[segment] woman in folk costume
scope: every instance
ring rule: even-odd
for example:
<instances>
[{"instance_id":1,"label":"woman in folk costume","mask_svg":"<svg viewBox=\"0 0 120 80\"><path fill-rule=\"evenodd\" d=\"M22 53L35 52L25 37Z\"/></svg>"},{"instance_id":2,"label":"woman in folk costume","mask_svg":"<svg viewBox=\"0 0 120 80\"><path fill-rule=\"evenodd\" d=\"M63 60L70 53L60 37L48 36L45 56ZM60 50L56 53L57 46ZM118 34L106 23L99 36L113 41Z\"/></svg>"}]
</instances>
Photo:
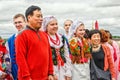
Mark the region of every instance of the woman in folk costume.
<instances>
[{"instance_id":1,"label":"woman in folk costume","mask_svg":"<svg viewBox=\"0 0 120 80\"><path fill-rule=\"evenodd\" d=\"M57 33L58 29L58 23L56 18L52 16L48 16L50 17L46 17L43 19L43 23L42 30L43 30L47 33L48 37L52 52L52 56L54 67L54 76L55 80L70 80L71 76L71 60L69 56L69 48L67 40L63 35Z\"/></svg>"},{"instance_id":2,"label":"woman in folk costume","mask_svg":"<svg viewBox=\"0 0 120 80\"><path fill-rule=\"evenodd\" d=\"M5 46L6 45L3 45L4 40L2 39L0 39L0 80L13 80L11 73L11 69L10 58L7 50Z\"/></svg>"},{"instance_id":3,"label":"woman in folk costume","mask_svg":"<svg viewBox=\"0 0 120 80\"><path fill-rule=\"evenodd\" d=\"M72 80L80 80L78 79L83 80L90 80L90 71L89 67L91 55L90 52L90 47L88 42L84 37L85 31L85 27L83 23L78 20L76 20L76 22L75 20L69 30L70 34L69 32L69 41L70 49L72 56Z\"/></svg>"}]
</instances>

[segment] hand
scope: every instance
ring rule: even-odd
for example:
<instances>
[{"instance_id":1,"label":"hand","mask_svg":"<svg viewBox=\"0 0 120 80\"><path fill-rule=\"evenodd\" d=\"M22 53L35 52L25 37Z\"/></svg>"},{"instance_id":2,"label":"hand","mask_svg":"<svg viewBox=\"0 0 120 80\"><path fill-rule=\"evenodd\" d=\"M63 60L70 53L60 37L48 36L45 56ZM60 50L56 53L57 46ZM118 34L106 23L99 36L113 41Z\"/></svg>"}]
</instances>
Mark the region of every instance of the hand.
<instances>
[{"instance_id":1,"label":"hand","mask_svg":"<svg viewBox=\"0 0 120 80\"><path fill-rule=\"evenodd\" d=\"M117 80L114 78L112 78L112 80Z\"/></svg>"},{"instance_id":2,"label":"hand","mask_svg":"<svg viewBox=\"0 0 120 80\"><path fill-rule=\"evenodd\" d=\"M2 80L3 79L5 78L7 74L4 72L3 72L1 76Z\"/></svg>"},{"instance_id":3,"label":"hand","mask_svg":"<svg viewBox=\"0 0 120 80\"><path fill-rule=\"evenodd\" d=\"M51 75L49 75L48 78L48 80L54 80L53 76Z\"/></svg>"},{"instance_id":4,"label":"hand","mask_svg":"<svg viewBox=\"0 0 120 80\"><path fill-rule=\"evenodd\" d=\"M65 76L65 80L71 80L71 77Z\"/></svg>"},{"instance_id":5,"label":"hand","mask_svg":"<svg viewBox=\"0 0 120 80\"><path fill-rule=\"evenodd\" d=\"M57 75L54 75L54 80L58 80L58 79Z\"/></svg>"},{"instance_id":6,"label":"hand","mask_svg":"<svg viewBox=\"0 0 120 80\"><path fill-rule=\"evenodd\" d=\"M33 80L31 78L28 80Z\"/></svg>"}]
</instances>

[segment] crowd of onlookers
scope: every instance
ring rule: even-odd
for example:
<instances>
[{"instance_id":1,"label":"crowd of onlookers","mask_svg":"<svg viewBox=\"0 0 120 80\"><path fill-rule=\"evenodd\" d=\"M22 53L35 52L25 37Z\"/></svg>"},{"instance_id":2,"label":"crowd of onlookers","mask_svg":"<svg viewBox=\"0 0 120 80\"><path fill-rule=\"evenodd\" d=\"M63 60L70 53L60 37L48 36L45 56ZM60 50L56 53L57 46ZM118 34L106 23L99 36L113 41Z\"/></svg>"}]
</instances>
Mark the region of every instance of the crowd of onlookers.
<instances>
[{"instance_id":1,"label":"crowd of onlookers","mask_svg":"<svg viewBox=\"0 0 120 80\"><path fill-rule=\"evenodd\" d=\"M14 25L18 32L14 34L5 41L4 39L0 38L0 80L120 80L120 47L118 43L114 40L112 39L112 35L109 31L105 29L101 29L97 30L97 29L90 30L86 29L84 24L82 21L78 20L73 21L69 19L67 19L64 23L65 34L64 35L58 32L58 22L56 18L57 17L51 16L45 17L43 18L42 12L40 7L32 5L26 9L25 16L22 14L16 14L13 18Z\"/></svg>"}]
</instances>

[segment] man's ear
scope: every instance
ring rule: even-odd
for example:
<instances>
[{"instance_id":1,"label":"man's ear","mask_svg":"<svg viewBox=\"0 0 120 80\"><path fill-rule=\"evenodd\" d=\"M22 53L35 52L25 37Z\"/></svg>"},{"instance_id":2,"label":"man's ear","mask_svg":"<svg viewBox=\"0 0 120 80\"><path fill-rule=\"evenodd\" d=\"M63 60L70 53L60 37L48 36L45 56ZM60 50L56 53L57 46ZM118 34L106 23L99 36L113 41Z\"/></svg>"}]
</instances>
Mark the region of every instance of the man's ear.
<instances>
[{"instance_id":1,"label":"man's ear","mask_svg":"<svg viewBox=\"0 0 120 80\"><path fill-rule=\"evenodd\" d=\"M27 18L28 18L29 21L31 18L30 14Z\"/></svg>"}]
</instances>

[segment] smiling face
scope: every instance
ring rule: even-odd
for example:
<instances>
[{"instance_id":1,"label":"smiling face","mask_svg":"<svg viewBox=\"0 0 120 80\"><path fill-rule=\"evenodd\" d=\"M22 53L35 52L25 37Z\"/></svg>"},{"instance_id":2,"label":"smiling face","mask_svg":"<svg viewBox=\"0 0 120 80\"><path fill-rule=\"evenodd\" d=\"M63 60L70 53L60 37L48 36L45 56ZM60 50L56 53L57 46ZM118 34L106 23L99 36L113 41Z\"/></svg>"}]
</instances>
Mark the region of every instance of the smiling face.
<instances>
[{"instance_id":1,"label":"smiling face","mask_svg":"<svg viewBox=\"0 0 120 80\"><path fill-rule=\"evenodd\" d=\"M29 26L35 29L37 29L41 28L42 23L43 19L42 12L39 10L35 10L34 12L33 10L33 15L29 15L28 18L28 20Z\"/></svg>"},{"instance_id":2,"label":"smiling face","mask_svg":"<svg viewBox=\"0 0 120 80\"><path fill-rule=\"evenodd\" d=\"M99 45L101 41L101 38L99 33L96 33L91 36L91 41L92 45Z\"/></svg>"},{"instance_id":3,"label":"smiling face","mask_svg":"<svg viewBox=\"0 0 120 80\"><path fill-rule=\"evenodd\" d=\"M18 18L14 18L13 22L14 20L14 24L16 28L19 32L21 30L25 27L26 23L25 20L21 17L16 17Z\"/></svg>"},{"instance_id":4,"label":"smiling face","mask_svg":"<svg viewBox=\"0 0 120 80\"><path fill-rule=\"evenodd\" d=\"M83 38L85 33L85 28L83 24L81 25L76 29L76 34L75 32L76 37Z\"/></svg>"},{"instance_id":5,"label":"smiling face","mask_svg":"<svg viewBox=\"0 0 120 80\"><path fill-rule=\"evenodd\" d=\"M47 26L47 33L51 35L55 35L56 32L57 34L58 28L58 24L56 19L54 19L50 21Z\"/></svg>"}]
</instances>

